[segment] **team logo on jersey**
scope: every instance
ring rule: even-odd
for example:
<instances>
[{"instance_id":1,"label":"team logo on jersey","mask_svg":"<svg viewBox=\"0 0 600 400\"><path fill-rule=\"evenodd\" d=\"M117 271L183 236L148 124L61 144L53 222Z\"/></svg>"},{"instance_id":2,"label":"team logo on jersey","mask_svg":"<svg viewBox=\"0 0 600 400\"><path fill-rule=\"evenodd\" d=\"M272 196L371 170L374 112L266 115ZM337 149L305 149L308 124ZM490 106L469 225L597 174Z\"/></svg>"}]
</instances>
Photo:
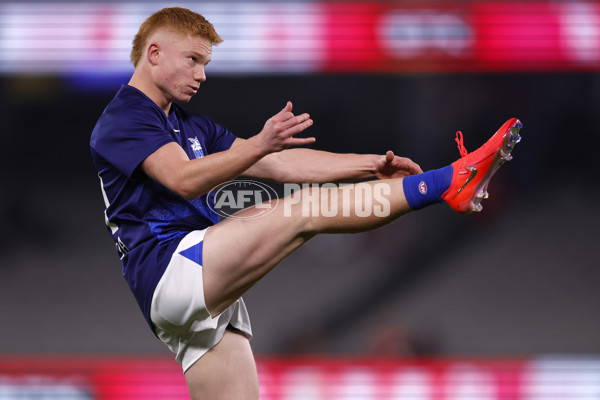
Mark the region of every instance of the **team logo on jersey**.
<instances>
[{"instance_id":1,"label":"team logo on jersey","mask_svg":"<svg viewBox=\"0 0 600 400\"><path fill-rule=\"evenodd\" d=\"M423 181L421 181L418 186L418 189L421 194L424 195L427 193L427 186L425 182Z\"/></svg>"},{"instance_id":2,"label":"team logo on jersey","mask_svg":"<svg viewBox=\"0 0 600 400\"><path fill-rule=\"evenodd\" d=\"M203 150L199 141L196 136L195 138L188 138L191 144L190 144L196 158L200 158L204 156Z\"/></svg>"}]
</instances>

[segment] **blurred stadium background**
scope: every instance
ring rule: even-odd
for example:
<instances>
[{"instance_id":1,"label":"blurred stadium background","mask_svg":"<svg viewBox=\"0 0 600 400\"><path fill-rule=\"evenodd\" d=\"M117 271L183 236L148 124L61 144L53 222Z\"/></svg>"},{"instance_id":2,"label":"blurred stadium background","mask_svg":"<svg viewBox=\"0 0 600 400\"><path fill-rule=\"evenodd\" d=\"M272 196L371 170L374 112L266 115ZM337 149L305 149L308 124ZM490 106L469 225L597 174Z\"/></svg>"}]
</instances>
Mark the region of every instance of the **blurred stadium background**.
<instances>
[{"instance_id":1,"label":"blurred stadium background","mask_svg":"<svg viewBox=\"0 0 600 400\"><path fill-rule=\"evenodd\" d=\"M416 213L382 229L359 235L319 236L297 252L245 296L253 321L253 346L259 363L262 399L561 400L600 399L600 270L598 266L600 109L600 3L596 1L463 1L375 2L327 1L255 2L0 2L0 176L2 184L0 207L0 399L186 399L185 383L171 355L148 329L120 273L120 264L103 223L103 202L89 152L89 135L101 111L133 71L128 61L131 40L142 20L161 7L179 5L206 15L226 41L215 49L206 84L187 107L221 122L241 138L257 133L266 119L292 99L296 111L312 113L317 148L339 152L382 153L389 149L416 160L425 170L446 165L459 156L454 141L455 130L463 131L467 148L475 149L510 116L523 120L523 142L514 150L515 159L496 175L482 214L458 217L441 205Z\"/></svg>"}]
</instances>

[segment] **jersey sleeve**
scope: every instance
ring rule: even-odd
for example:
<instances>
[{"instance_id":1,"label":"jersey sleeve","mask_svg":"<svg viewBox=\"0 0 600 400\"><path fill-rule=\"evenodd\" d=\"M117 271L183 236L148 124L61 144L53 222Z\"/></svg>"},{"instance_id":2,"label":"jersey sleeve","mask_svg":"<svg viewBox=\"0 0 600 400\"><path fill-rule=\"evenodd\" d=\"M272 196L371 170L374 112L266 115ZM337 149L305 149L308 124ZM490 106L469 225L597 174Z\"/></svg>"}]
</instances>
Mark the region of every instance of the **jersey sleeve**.
<instances>
[{"instance_id":1,"label":"jersey sleeve","mask_svg":"<svg viewBox=\"0 0 600 400\"><path fill-rule=\"evenodd\" d=\"M209 118L205 117L201 117L201 123L207 126L206 133L206 144L208 148L208 153L210 154L227 150L231 147L236 138L228 129Z\"/></svg>"},{"instance_id":2,"label":"jersey sleeve","mask_svg":"<svg viewBox=\"0 0 600 400\"><path fill-rule=\"evenodd\" d=\"M127 176L131 177L137 168L146 158L165 144L175 141L170 132L166 130L160 115L153 109L137 107L115 107L107 108L92 133L91 145L95 152Z\"/></svg>"},{"instance_id":3,"label":"jersey sleeve","mask_svg":"<svg viewBox=\"0 0 600 400\"><path fill-rule=\"evenodd\" d=\"M215 133L213 140L209 146L213 146L211 147L212 152L218 152L228 150L232 145L236 138L229 130L224 127L220 125L215 123L216 128Z\"/></svg>"}]
</instances>

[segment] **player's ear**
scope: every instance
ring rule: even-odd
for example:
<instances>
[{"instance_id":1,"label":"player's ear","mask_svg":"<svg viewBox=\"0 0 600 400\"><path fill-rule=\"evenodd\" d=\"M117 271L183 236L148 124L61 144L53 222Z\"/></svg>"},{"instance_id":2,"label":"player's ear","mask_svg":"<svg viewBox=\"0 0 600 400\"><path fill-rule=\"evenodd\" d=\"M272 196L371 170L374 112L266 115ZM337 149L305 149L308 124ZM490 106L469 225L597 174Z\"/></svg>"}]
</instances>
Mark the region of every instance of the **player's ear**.
<instances>
[{"instance_id":1,"label":"player's ear","mask_svg":"<svg viewBox=\"0 0 600 400\"><path fill-rule=\"evenodd\" d=\"M159 43L155 42L152 42L148 45L146 54L147 58L151 65L155 65L159 63L158 62L160 51L160 47Z\"/></svg>"}]
</instances>

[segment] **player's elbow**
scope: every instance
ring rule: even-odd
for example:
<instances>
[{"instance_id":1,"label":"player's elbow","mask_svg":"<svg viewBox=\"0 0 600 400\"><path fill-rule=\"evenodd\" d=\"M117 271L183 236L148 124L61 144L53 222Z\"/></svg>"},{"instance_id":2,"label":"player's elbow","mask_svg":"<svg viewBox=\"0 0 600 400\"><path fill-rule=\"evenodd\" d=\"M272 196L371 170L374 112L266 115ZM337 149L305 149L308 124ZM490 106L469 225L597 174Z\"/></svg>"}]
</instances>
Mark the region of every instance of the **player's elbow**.
<instances>
[{"instance_id":1,"label":"player's elbow","mask_svg":"<svg viewBox=\"0 0 600 400\"><path fill-rule=\"evenodd\" d=\"M182 197L186 200L189 201L193 200L198 197L197 195L190 193L179 193L181 197Z\"/></svg>"},{"instance_id":2,"label":"player's elbow","mask_svg":"<svg viewBox=\"0 0 600 400\"><path fill-rule=\"evenodd\" d=\"M174 187L173 191L186 200L190 201L195 199L210 192L214 185L212 185L207 181L200 184L192 179L185 179L177 181Z\"/></svg>"},{"instance_id":3,"label":"player's elbow","mask_svg":"<svg viewBox=\"0 0 600 400\"><path fill-rule=\"evenodd\" d=\"M166 186L171 190L184 199L190 201L208 193L216 184L211 176L207 174L198 174L197 172L188 170L182 168L181 170L173 172L170 176L169 184Z\"/></svg>"},{"instance_id":4,"label":"player's elbow","mask_svg":"<svg viewBox=\"0 0 600 400\"><path fill-rule=\"evenodd\" d=\"M196 198L201 195L196 188L192 186L192 185L185 181L179 181L173 185L172 190L177 194L186 200L190 201Z\"/></svg>"}]
</instances>

